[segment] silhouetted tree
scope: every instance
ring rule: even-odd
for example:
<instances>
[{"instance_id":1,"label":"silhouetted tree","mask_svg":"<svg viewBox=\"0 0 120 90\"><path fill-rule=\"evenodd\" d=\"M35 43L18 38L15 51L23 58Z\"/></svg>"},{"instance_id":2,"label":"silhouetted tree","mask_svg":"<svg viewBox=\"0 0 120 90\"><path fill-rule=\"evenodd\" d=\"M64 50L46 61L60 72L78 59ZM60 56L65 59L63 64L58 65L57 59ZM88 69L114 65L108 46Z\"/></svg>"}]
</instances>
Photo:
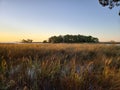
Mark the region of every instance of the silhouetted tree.
<instances>
[{"instance_id":1,"label":"silhouetted tree","mask_svg":"<svg viewBox=\"0 0 120 90\"><path fill-rule=\"evenodd\" d=\"M120 6L120 0L99 0L99 2L102 6L106 7L104 6L109 6L110 10L111 9L116 6ZM119 10L119 14L120 16L120 12Z\"/></svg>"},{"instance_id":2,"label":"silhouetted tree","mask_svg":"<svg viewBox=\"0 0 120 90\"><path fill-rule=\"evenodd\" d=\"M43 43L47 43L47 40L44 40Z\"/></svg>"},{"instance_id":3,"label":"silhouetted tree","mask_svg":"<svg viewBox=\"0 0 120 90\"><path fill-rule=\"evenodd\" d=\"M34 40L28 39L26 40L24 39L20 42L25 43L32 43L33 41Z\"/></svg>"}]
</instances>

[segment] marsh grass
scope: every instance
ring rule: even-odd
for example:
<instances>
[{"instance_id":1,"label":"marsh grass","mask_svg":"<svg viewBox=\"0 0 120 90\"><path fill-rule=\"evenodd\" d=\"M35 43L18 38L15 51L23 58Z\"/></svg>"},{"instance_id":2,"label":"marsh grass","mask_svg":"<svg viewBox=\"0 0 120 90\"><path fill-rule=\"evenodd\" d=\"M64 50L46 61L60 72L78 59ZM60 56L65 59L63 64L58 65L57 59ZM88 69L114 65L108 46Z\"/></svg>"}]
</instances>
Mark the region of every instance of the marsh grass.
<instances>
[{"instance_id":1,"label":"marsh grass","mask_svg":"<svg viewBox=\"0 0 120 90\"><path fill-rule=\"evenodd\" d=\"M0 44L0 89L3 90L56 90L120 90L120 46L110 45L111 46L96 44Z\"/></svg>"}]
</instances>

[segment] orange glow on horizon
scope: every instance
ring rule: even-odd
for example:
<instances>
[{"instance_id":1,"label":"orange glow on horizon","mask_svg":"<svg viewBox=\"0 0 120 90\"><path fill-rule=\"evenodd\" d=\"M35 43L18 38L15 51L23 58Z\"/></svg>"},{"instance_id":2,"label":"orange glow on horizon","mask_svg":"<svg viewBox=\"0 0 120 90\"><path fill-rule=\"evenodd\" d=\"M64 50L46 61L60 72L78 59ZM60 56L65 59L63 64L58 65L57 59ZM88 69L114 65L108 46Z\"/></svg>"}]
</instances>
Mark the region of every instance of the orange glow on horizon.
<instances>
[{"instance_id":1,"label":"orange glow on horizon","mask_svg":"<svg viewBox=\"0 0 120 90\"><path fill-rule=\"evenodd\" d=\"M47 39L47 36L35 34L31 35L29 35L23 34L25 35L21 34L17 34L7 33L1 33L0 38L0 42L19 42L23 39L32 39L34 43L35 42L40 42Z\"/></svg>"}]
</instances>

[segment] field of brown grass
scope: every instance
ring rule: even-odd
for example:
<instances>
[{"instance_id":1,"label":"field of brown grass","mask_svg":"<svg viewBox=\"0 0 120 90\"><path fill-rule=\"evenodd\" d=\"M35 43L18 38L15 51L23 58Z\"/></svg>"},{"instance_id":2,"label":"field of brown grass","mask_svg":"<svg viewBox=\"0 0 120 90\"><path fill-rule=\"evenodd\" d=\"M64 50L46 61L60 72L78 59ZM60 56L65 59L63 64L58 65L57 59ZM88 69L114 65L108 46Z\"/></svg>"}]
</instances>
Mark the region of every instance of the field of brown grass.
<instances>
[{"instance_id":1,"label":"field of brown grass","mask_svg":"<svg viewBox=\"0 0 120 90\"><path fill-rule=\"evenodd\" d=\"M0 44L0 90L120 90L120 46L113 45L95 44L49 44L45 43L47 44Z\"/></svg>"}]
</instances>

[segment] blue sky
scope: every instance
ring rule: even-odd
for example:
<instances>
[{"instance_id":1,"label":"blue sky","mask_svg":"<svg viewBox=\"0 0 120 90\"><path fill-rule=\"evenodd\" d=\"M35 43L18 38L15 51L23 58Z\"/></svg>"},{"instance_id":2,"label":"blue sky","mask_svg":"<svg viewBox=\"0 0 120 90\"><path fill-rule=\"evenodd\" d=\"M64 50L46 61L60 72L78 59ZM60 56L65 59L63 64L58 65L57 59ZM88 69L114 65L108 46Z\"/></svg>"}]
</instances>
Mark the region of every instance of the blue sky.
<instances>
[{"instance_id":1,"label":"blue sky","mask_svg":"<svg viewBox=\"0 0 120 90\"><path fill-rule=\"evenodd\" d=\"M0 42L9 42L20 41L21 39L25 39L29 38L34 40L35 41L41 41L49 38L50 36L57 35L74 34L91 35L95 37L98 37L100 41L112 41L110 40L120 41L120 17L118 14L120 7L116 7L111 10L106 7L107 8L102 7L99 3L98 0L0 0Z\"/></svg>"}]
</instances>

